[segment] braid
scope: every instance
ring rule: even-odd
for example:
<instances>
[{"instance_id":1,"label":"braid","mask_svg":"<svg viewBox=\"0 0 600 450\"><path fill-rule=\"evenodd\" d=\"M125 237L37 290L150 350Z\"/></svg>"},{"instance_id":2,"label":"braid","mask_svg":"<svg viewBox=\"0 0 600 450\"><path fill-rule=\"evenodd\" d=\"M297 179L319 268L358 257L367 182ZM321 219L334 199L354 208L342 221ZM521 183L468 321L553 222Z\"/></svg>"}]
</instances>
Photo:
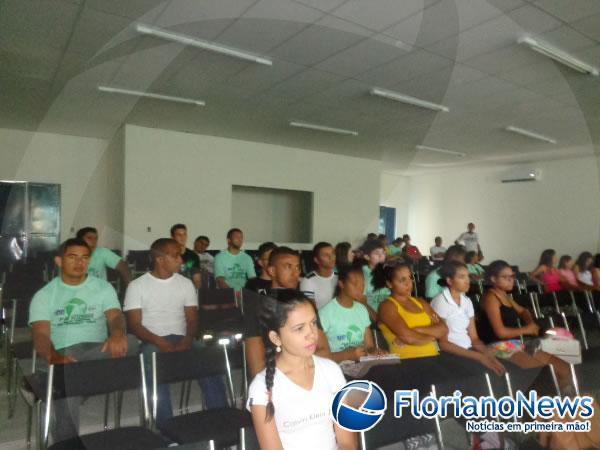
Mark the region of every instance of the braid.
<instances>
[{"instance_id":1,"label":"braid","mask_svg":"<svg viewBox=\"0 0 600 450\"><path fill-rule=\"evenodd\" d=\"M276 365L276 352L274 347L272 344L266 346L266 366L265 381L267 390L268 398L268 402L266 406L266 413L265 422L270 422L274 414L274 405L272 401L272 390L273 386L275 369Z\"/></svg>"}]
</instances>

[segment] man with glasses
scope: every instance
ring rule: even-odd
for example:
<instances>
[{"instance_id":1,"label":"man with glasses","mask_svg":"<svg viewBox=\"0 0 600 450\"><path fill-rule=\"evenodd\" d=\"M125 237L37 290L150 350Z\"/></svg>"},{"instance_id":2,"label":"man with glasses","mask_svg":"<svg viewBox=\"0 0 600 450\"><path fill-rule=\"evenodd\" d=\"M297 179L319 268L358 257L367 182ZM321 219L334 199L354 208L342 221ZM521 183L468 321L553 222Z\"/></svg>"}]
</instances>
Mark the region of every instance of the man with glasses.
<instances>
[{"instance_id":1,"label":"man with glasses","mask_svg":"<svg viewBox=\"0 0 600 450\"><path fill-rule=\"evenodd\" d=\"M66 364L82 360L101 359L111 357L122 357L136 350L135 340L127 338L125 322L114 288L106 281L87 274L91 251L86 242L80 239L75 238L64 241L54 261L60 270L60 274L35 294L31 302L29 312L29 323L32 328L32 336L34 348L40 361L40 370L46 370L47 364ZM53 431L54 441L60 441L78 435L78 415L79 401L75 398L56 402L56 427Z\"/></svg>"}]
</instances>

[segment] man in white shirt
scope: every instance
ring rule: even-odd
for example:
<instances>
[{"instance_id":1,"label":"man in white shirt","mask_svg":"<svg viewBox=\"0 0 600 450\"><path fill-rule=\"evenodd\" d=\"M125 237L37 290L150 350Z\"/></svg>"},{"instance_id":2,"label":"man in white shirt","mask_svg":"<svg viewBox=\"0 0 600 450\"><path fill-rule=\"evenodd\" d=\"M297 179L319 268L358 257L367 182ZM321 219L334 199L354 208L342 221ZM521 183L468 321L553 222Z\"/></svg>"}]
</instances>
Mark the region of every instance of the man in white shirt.
<instances>
[{"instance_id":1,"label":"man in white shirt","mask_svg":"<svg viewBox=\"0 0 600 450\"><path fill-rule=\"evenodd\" d=\"M446 247L442 246L442 239L439 235L435 239L435 246L430 247L430 254L433 261L443 261L445 256L446 251Z\"/></svg>"},{"instance_id":2,"label":"man in white shirt","mask_svg":"<svg viewBox=\"0 0 600 450\"><path fill-rule=\"evenodd\" d=\"M467 227L468 231L464 232L456 239L455 244L464 246L467 252L474 251L481 255L482 252L479 243L479 239L478 234L474 231L476 226L472 223L469 223Z\"/></svg>"},{"instance_id":3,"label":"man in white shirt","mask_svg":"<svg viewBox=\"0 0 600 450\"><path fill-rule=\"evenodd\" d=\"M161 351L168 352L188 350L192 348L197 334L198 316L198 303L196 291L191 281L178 273L182 265L181 246L173 239L163 238L155 241L150 248L153 269L130 283L126 293L124 307L127 317L129 331L142 341L140 348L149 361L153 352ZM224 407L226 403L222 381L212 377L199 380L208 408ZM157 426L173 415L168 385L160 385L158 393L159 397L157 415Z\"/></svg>"},{"instance_id":4,"label":"man in white shirt","mask_svg":"<svg viewBox=\"0 0 600 450\"><path fill-rule=\"evenodd\" d=\"M337 275L334 271L336 260L335 250L331 244L327 242L319 242L313 248L313 260L317 267L317 269L308 273L300 282L300 290L306 293L313 298L318 309L322 307L334 297L334 293L337 282Z\"/></svg>"},{"instance_id":5,"label":"man in white shirt","mask_svg":"<svg viewBox=\"0 0 600 450\"><path fill-rule=\"evenodd\" d=\"M207 250L210 244L210 239L206 236L198 236L194 242L194 250L198 256L200 261L200 269L210 274L214 274L214 258Z\"/></svg>"}]
</instances>

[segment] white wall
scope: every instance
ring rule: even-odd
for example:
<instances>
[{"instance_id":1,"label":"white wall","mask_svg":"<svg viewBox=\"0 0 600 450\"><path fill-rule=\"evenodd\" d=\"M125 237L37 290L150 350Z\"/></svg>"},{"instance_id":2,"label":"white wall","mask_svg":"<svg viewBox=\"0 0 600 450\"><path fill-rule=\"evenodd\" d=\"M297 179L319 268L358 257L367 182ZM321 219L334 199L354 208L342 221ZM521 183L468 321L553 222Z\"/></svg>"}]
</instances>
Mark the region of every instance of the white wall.
<instances>
[{"instance_id":1,"label":"white wall","mask_svg":"<svg viewBox=\"0 0 600 450\"><path fill-rule=\"evenodd\" d=\"M121 165L117 157L122 150L118 135L110 146L107 141L98 139L6 129L0 129L0 179L55 183L61 184L61 240L71 236L71 228L77 229L86 225L94 225L100 230L100 244L119 249L122 241L122 202L119 204L117 192L122 190L122 180L119 180L117 167Z\"/></svg>"},{"instance_id":2,"label":"white wall","mask_svg":"<svg viewBox=\"0 0 600 450\"><path fill-rule=\"evenodd\" d=\"M211 239L211 248L224 247L226 230L237 224L231 223L231 196L232 184L309 191L314 193L313 239L333 241L348 240L356 243L370 230L376 230L380 192L380 162L266 144L191 134L127 125L125 131L125 191L124 214L125 248L130 249L145 249L157 238L167 236L171 225L180 222L187 224L190 242L197 234L207 234ZM258 244L251 235L246 235L246 248L255 248ZM298 248L310 248L310 245L294 245Z\"/></svg>"},{"instance_id":3,"label":"white wall","mask_svg":"<svg viewBox=\"0 0 600 450\"><path fill-rule=\"evenodd\" d=\"M497 258L504 258L526 270L534 268L542 250L553 247L559 254L568 253L575 257L583 250L596 251L599 247L600 211L600 193L598 165L595 157L584 158L531 164L526 167L538 167L542 173L541 180L536 182L503 184L499 181L507 171L506 167L482 169L458 169L447 172L410 177L410 196L408 230L416 244L420 246L422 251L430 247L435 235L441 235L447 245L454 241L470 221L474 222L480 235L482 249L488 263Z\"/></svg>"}]
</instances>

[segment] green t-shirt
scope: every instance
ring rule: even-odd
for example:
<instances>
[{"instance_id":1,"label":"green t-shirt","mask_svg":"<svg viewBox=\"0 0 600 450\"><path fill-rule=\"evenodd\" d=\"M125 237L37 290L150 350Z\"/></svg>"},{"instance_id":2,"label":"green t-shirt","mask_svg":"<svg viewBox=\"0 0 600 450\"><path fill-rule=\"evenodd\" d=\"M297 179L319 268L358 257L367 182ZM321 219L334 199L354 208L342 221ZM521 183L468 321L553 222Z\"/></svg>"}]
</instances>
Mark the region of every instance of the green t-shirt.
<instances>
[{"instance_id":1,"label":"green t-shirt","mask_svg":"<svg viewBox=\"0 0 600 450\"><path fill-rule=\"evenodd\" d=\"M88 268L88 274L101 279L106 280L107 278L106 267L113 269L116 267L121 260L121 257L107 248L97 247L92 254Z\"/></svg>"},{"instance_id":2,"label":"green t-shirt","mask_svg":"<svg viewBox=\"0 0 600 450\"><path fill-rule=\"evenodd\" d=\"M469 274L478 275L484 274L485 273L485 269L479 264L467 264L467 266Z\"/></svg>"},{"instance_id":3,"label":"green t-shirt","mask_svg":"<svg viewBox=\"0 0 600 450\"><path fill-rule=\"evenodd\" d=\"M402 248L398 247L394 245L391 245L387 247L388 253L390 256L394 256L399 254L402 253Z\"/></svg>"},{"instance_id":4,"label":"green t-shirt","mask_svg":"<svg viewBox=\"0 0 600 450\"><path fill-rule=\"evenodd\" d=\"M120 308L115 289L106 281L89 275L84 282L76 286L66 285L58 276L35 294L30 305L29 314L29 324L39 321L50 321L51 341L57 350L77 344L90 342L99 343L107 340L107 322L104 314L107 310Z\"/></svg>"},{"instance_id":5,"label":"green t-shirt","mask_svg":"<svg viewBox=\"0 0 600 450\"><path fill-rule=\"evenodd\" d=\"M242 250L236 255L231 254L228 250L223 250L217 254L214 260L214 274L215 278L223 277L228 286L237 290L243 289L248 279L255 278L256 276L253 259Z\"/></svg>"},{"instance_id":6,"label":"green t-shirt","mask_svg":"<svg viewBox=\"0 0 600 450\"><path fill-rule=\"evenodd\" d=\"M379 305L388 297L391 295L391 291L386 287L375 290L372 284L372 272L367 264L363 266L364 284L365 282L364 294L367 298L367 302L370 307L376 312L378 312Z\"/></svg>"},{"instance_id":7,"label":"green t-shirt","mask_svg":"<svg viewBox=\"0 0 600 450\"><path fill-rule=\"evenodd\" d=\"M436 269L427 275L425 283L425 297L432 299L441 293L442 293L444 288L438 284L438 281L441 277Z\"/></svg>"},{"instance_id":8,"label":"green t-shirt","mask_svg":"<svg viewBox=\"0 0 600 450\"><path fill-rule=\"evenodd\" d=\"M319 310L319 317L330 346L331 352L339 352L351 347L355 347L364 345L364 337L365 329L370 326L370 318L366 307L358 302L354 302L352 308L347 308L340 305L335 297Z\"/></svg>"}]
</instances>

